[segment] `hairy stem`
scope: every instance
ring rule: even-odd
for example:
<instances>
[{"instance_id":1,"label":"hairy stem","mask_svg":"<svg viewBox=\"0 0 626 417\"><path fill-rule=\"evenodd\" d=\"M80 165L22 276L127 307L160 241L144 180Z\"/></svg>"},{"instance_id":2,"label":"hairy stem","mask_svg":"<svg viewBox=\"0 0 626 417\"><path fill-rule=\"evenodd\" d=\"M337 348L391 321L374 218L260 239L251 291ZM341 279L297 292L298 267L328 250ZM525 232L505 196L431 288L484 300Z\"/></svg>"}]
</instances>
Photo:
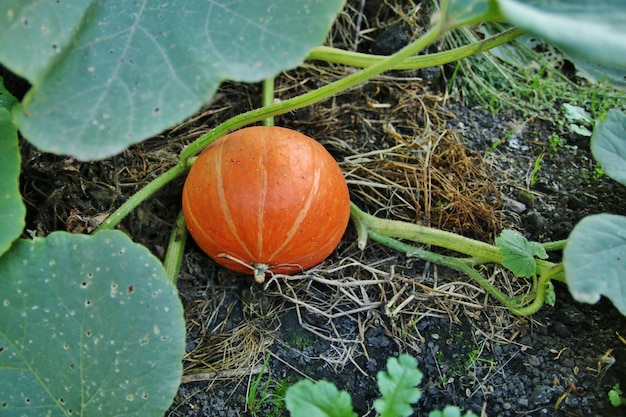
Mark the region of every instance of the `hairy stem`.
<instances>
[{"instance_id":1,"label":"hairy stem","mask_svg":"<svg viewBox=\"0 0 626 417\"><path fill-rule=\"evenodd\" d=\"M351 203L351 214L352 218L355 223L365 223L368 230L390 237L410 240L414 242L441 247L480 259L484 263L489 262L502 263L502 255L497 247L492 245L449 232L425 226L400 221L381 219L366 213L361 210L353 203Z\"/></svg>"},{"instance_id":2,"label":"hairy stem","mask_svg":"<svg viewBox=\"0 0 626 417\"><path fill-rule=\"evenodd\" d=\"M496 47L511 41L518 37L524 33L521 29L513 28L483 40L467 45L450 50L427 55L413 56L405 59L393 67L394 70L412 70L441 65L460 60ZM341 49L324 46L319 46L312 49L306 59L309 60L318 60L351 66L361 68L365 68L371 66L384 60L387 57L342 50Z\"/></svg>"},{"instance_id":3,"label":"hairy stem","mask_svg":"<svg viewBox=\"0 0 626 417\"><path fill-rule=\"evenodd\" d=\"M175 285L179 274L182 263L183 255L188 234L183 213L182 210L177 217L175 225L171 233L168 244L165 259L163 265L165 269L167 279Z\"/></svg>"},{"instance_id":4,"label":"hairy stem","mask_svg":"<svg viewBox=\"0 0 626 417\"><path fill-rule=\"evenodd\" d=\"M522 315L533 314L544 304L548 285L551 280L565 281L563 265L541 260L537 260L537 272L540 276L531 293L522 297L509 297L494 286L475 269L479 265L490 263L502 264L503 257L498 247L452 233L441 230L415 224L399 221L381 219L364 212L351 202L351 217L356 227L358 238L358 247L364 248L368 238L411 256L419 258L454 269L467 275L473 279L492 296L515 314ZM442 255L398 241L397 237L426 245L431 245L455 251L471 257L464 258Z\"/></svg>"},{"instance_id":5,"label":"hairy stem","mask_svg":"<svg viewBox=\"0 0 626 417\"><path fill-rule=\"evenodd\" d=\"M535 313L544 305L549 284L551 280L556 280L561 281L560 277L564 277L564 268L562 264L558 264L544 271L539 278L537 285L535 286L536 292L532 303L524 307L520 307L518 310L520 315L530 315Z\"/></svg>"},{"instance_id":6,"label":"hairy stem","mask_svg":"<svg viewBox=\"0 0 626 417\"><path fill-rule=\"evenodd\" d=\"M264 80L263 84L262 95L262 106L265 107L273 104L274 100L274 77L269 77ZM274 118L275 117L271 116L263 120L263 126L274 126Z\"/></svg>"}]
</instances>

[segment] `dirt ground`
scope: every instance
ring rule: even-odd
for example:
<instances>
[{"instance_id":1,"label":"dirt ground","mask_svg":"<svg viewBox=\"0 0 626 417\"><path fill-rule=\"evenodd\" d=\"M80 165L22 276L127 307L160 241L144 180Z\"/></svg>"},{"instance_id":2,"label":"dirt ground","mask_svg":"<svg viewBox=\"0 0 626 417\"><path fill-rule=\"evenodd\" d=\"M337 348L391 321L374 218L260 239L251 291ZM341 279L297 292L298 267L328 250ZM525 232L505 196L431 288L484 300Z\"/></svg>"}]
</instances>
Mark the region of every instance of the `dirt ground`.
<instances>
[{"instance_id":1,"label":"dirt ground","mask_svg":"<svg viewBox=\"0 0 626 417\"><path fill-rule=\"evenodd\" d=\"M617 383L626 388L626 347L619 335L626 336L626 320L605 299L595 307L574 302L564 286L556 285L556 305L544 307L532 317L515 317L466 276L371 242L363 251L356 247L356 234L351 225L336 251L321 266L292 277L276 276L260 286L250 278L218 268L189 240L178 284L187 319L187 349L184 380L167 416L288 416L281 398L288 386L303 378L328 379L351 394L358 415L374 416L373 401L378 395L375 378L390 356L405 352L415 356L424 375L422 398L415 408L415 416L426 416L429 411L451 403L484 416L621 416L625 410L610 406L607 393ZM508 109L495 113L467 102L446 87L451 67L425 71L393 72L318 104L276 118L277 125L293 128L321 141L338 160L347 178L353 203L377 216L426 224L489 242L504 228L512 228L539 242L566 238L576 221L598 211L626 214L626 189L598 172L589 151L589 139L572 133L552 112L531 113ZM84 233L152 178L175 164L182 148L223 120L260 105L260 86L224 83L213 102L185 123L103 162L81 163L71 158L43 154L24 143L22 191L28 206L27 228L43 236L57 229ZM350 1L332 34L333 45L366 52L388 53L410 37L402 24L384 35L384 30L400 20L401 3ZM182 179L172 183L129 216L120 227L162 260L171 229L180 207ZM342 76L347 70L339 66L311 63L276 78L277 98L289 98ZM530 284L494 267L484 272L493 284L510 294L522 294ZM357 14L362 13L361 40L345 37Z\"/></svg>"}]
</instances>

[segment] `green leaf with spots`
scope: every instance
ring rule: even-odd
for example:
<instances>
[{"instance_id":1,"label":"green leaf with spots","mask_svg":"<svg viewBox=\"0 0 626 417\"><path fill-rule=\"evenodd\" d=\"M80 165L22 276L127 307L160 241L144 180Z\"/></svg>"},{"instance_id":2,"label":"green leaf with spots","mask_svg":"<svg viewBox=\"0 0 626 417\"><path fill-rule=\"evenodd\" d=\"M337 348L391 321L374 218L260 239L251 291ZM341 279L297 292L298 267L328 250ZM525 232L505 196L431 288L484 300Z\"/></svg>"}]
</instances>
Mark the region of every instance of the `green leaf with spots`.
<instances>
[{"instance_id":1,"label":"green leaf with spots","mask_svg":"<svg viewBox=\"0 0 626 417\"><path fill-rule=\"evenodd\" d=\"M574 57L579 57L591 62L607 66L613 69L626 70L626 26L624 22L626 18L626 8L623 0L495 0L502 15L511 23L527 31L548 41Z\"/></svg>"},{"instance_id":2,"label":"green leaf with spots","mask_svg":"<svg viewBox=\"0 0 626 417\"><path fill-rule=\"evenodd\" d=\"M604 119L597 124L591 139L591 150L594 156L601 166L604 172L613 179L626 186L626 115L622 111L615 109L611 109L606 115Z\"/></svg>"},{"instance_id":3,"label":"green leaf with spots","mask_svg":"<svg viewBox=\"0 0 626 417\"><path fill-rule=\"evenodd\" d=\"M626 315L626 217L612 214L598 214L583 218L574 228L567 241L563 254L563 262L567 279L568 289L577 301L589 303L597 303L602 295L610 299L621 314Z\"/></svg>"},{"instance_id":4,"label":"green leaf with spots","mask_svg":"<svg viewBox=\"0 0 626 417\"><path fill-rule=\"evenodd\" d=\"M19 129L26 138L42 150L75 156L82 160L102 159L117 153L184 120L209 101L222 81L256 82L300 65L311 49L323 43L327 33L344 3L340 0L229 0L195 1L176 0L160 2L105 0L78 1L2 0L0 4L0 62L14 72L30 81L33 86L15 113Z\"/></svg>"},{"instance_id":5,"label":"green leaf with spots","mask_svg":"<svg viewBox=\"0 0 626 417\"><path fill-rule=\"evenodd\" d=\"M512 230L503 230L499 237L495 238L495 244L500 250L503 256L502 264L517 276L526 277L532 277L536 272L536 262L535 257L545 260L548 256L542 245L536 242L531 242L519 233Z\"/></svg>"},{"instance_id":6,"label":"green leaf with spots","mask_svg":"<svg viewBox=\"0 0 626 417\"><path fill-rule=\"evenodd\" d=\"M180 381L185 337L182 307L175 287L167 281L161 263L145 248L136 244L120 231L103 231L90 236L56 232L45 238L17 241L0 260L0 416L162 416L171 403Z\"/></svg>"}]
</instances>

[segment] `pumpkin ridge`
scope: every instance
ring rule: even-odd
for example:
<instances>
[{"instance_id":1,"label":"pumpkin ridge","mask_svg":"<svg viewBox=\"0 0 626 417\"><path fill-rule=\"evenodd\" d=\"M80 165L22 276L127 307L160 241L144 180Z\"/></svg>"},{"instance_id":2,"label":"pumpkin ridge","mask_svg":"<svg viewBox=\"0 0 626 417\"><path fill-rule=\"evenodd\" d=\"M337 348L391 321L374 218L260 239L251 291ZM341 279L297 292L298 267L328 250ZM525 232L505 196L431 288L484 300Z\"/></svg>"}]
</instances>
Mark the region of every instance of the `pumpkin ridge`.
<instances>
[{"instance_id":1,"label":"pumpkin ridge","mask_svg":"<svg viewBox=\"0 0 626 417\"><path fill-rule=\"evenodd\" d=\"M263 239L265 211L265 205L269 186L268 184L267 171L265 168L264 152L260 152L259 159L259 163L261 174L262 185L259 197L259 206L257 218L257 250L258 260L263 259L264 252L263 247ZM267 138L263 138L264 141Z\"/></svg>"},{"instance_id":2,"label":"pumpkin ridge","mask_svg":"<svg viewBox=\"0 0 626 417\"><path fill-rule=\"evenodd\" d=\"M222 141L219 145L220 157L216 159L216 174L218 197L219 203L223 214L224 219L235 239L240 246L246 253L249 259L255 259L245 242L241 237L233 220L231 211L227 203L226 197L224 190L222 163L222 157L224 148L226 141ZM229 254L227 255L236 256L233 254Z\"/></svg>"},{"instance_id":3,"label":"pumpkin ridge","mask_svg":"<svg viewBox=\"0 0 626 417\"><path fill-rule=\"evenodd\" d=\"M319 168L316 168L314 175L313 184L310 190L304 205L289 231L284 241L271 255L268 259L272 259L286 247L289 242L293 239L297 232L300 226L306 217L313 204L314 198L318 189L320 185L321 174Z\"/></svg>"},{"instance_id":4,"label":"pumpkin ridge","mask_svg":"<svg viewBox=\"0 0 626 417\"><path fill-rule=\"evenodd\" d=\"M216 244L215 240L201 227L199 222L195 214L192 210L187 210L186 217L186 224L188 229L192 229L201 234L205 241L207 241L213 244ZM188 202L189 198L187 194L183 194L187 206L192 205Z\"/></svg>"}]
</instances>

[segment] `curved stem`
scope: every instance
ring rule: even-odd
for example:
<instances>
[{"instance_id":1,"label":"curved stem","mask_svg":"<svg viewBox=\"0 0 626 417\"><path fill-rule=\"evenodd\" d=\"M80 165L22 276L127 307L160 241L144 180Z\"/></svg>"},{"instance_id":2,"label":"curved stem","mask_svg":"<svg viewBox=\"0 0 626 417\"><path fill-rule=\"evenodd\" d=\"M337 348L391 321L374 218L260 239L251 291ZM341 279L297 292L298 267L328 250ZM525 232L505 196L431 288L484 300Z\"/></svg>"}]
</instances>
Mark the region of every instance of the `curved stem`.
<instances>
[{"instance_id":1,"label":"curved stem","mask_svg":"<svg viewBox=\"0 0 626 417\"><path fill-rule=\"evenodd\" d=\"M540 276L531 293L522 297L509 297L496 288L474 268L485 263L493 263L502 264L503 257L498 247L448 232L415 224L399 221L381 219L364 212L351 202L351 217L357 229L358 235L358 246L363 249L368 237L391 248L405 253L409 256L415 256L431 262L452 268L469 276L498 301L514 313L520 315L527 315L535 313L545 302L547 288L551 280L565 281L564 269L562 264L556 264L543 260L537 260L537 272ZM424 244L437 246L455 251L470 256L469 258L460 258L442 255L401 242L394 238L404 239ZM528 301L532 298L532 302L528 305Z\"/></svg>"},{"instance_id":2,"label":"curved stem","mask_svg":"<svg viewBox=\"0 0 626 417\"><path fill-rule=\"evenodd\" d=\"M527 306L518 308L519 314L524 315L530 315L535 313L544 305L548 287L551 280L561 280L558 278L564 275L564 268L562 264L558 264L546 270L540 277L536 287L536 293L533 302Z\"/></svg>"},{"instance_id":3,"label":"curved stem","mask_svg":"<svg viewBox=\"0 0 626 417\"><path fill-rule=\"evenodd\" d=\"M543 243L542 245L547 252L554 251L563 250L567 242L567 239L556 241Z\"/></svg>"},{"instance_id":4,"label":"curved stem","mask_svg":"<svg viewBox=\"0 0 626 417\"><path fill-rule=\"evenodd\" d=\"M185 222L184 214L181 209L176 219L175 226L171 233L167 248L165 259L163 263L166 273L167 279L175 285L176 284L182 263L183 255L188 233Z\"/></svg>"},{"instance_id":5,"label":"curved stem","mask_svg":"<svg viewBox=\"0 0 626 417\"><path fill-rule=\"evenodd\" d=\"M525 32L520 29L516 28L512 28L483 40L446 51L425 55L410 57L402 61L392 68L395 70L412 70L446 64L452 62L483 52L511 41L518 37ZM305 60L318 60L362 68L368 67L384 60L387 57L368 54L353 52L325 46L319 46L312 49Z\"/></svg>"},{"instance_id":6,"label":"curved stem","mask_svg":"<svg viewBox=\"0 0 626 417\"><path fill-rule=\"evenodd\" d=\"M477 271L473 267L466 259L457 258L438 254L403 243L377 232L370 230L368 234L371 239L377 242L396 250L403 252L408 256L416 257L444 266L454 269L467 275L474 280L486 291L503 305L516 314L521 314L517 305L516 300L509 297L503 293L494 286Z\"/></svg>"}]
</instances>

